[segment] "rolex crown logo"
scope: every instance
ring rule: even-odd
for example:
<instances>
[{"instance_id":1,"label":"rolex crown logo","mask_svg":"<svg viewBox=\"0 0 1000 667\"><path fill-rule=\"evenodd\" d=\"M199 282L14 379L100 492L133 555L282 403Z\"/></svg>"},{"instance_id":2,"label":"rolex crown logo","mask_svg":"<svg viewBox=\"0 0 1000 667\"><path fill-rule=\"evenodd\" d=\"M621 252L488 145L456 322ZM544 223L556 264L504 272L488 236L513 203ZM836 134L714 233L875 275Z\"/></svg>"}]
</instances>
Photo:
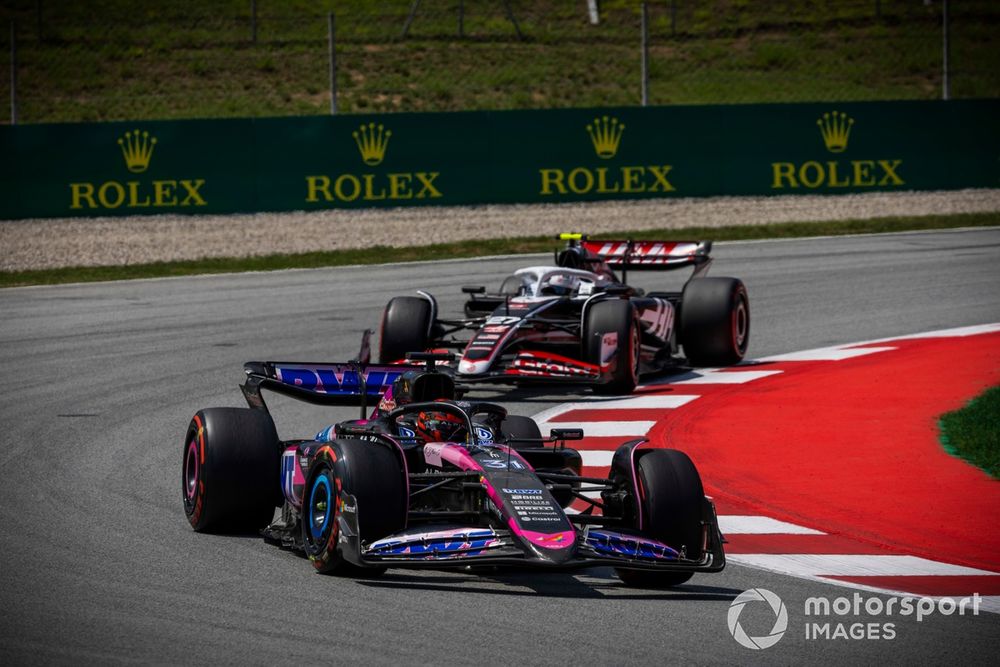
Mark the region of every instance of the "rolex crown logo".
<instances>
[{"instance_id":1,"label":"rolex crown logo","mask_svg":"<svg viewBox=\"0 0 1000 667\"><path fill-rule=\"evenodd\" d=\"M389 140L392 134L390 130L385 130L382 124L370 123L366 125L362 124L352 135L356 142L362 158L365 164L372 166L378 165L383 161Z\"/></svg>"},{"instance_id":2,"label":"rolex crown logo","mask_svg":"<svg viewBox=\"0 0 1000 667\"><path fill-rule=\"evenodd\" d=\"M134 173L141 173L146 171L149 165L157 139L150 136L148 131L141 132L137 129L131 132L126 131L122 138L118 138L117 142L121 148L128 170Z\"/></svg>"},{"instance_id":3,"label":"rolex crown logo","mask_svg":"<svg viewBox=\"0 0 1000 667\"><path fill-rule=\"evenodd\" d=\"M594 119L593 123L587 125L586 128L598 156L603 159L610 159L616 155L625 125L619 123L618 118L603 117Z\"/></svg>"},{"instance_id":4,"label":"rolex crown logo","mask_svg":"<svg viewBox=\"0 0 1000 667\"><path fill-rule=\"evenodd\" d=\"M847 147L849 136L854 120L848 117L846 113L834 111L828 113L824 113L821 119L817 120L817 124L820 130L825 146L830 152L837 153L843 152Z\"/></svg>"}]
</instances>

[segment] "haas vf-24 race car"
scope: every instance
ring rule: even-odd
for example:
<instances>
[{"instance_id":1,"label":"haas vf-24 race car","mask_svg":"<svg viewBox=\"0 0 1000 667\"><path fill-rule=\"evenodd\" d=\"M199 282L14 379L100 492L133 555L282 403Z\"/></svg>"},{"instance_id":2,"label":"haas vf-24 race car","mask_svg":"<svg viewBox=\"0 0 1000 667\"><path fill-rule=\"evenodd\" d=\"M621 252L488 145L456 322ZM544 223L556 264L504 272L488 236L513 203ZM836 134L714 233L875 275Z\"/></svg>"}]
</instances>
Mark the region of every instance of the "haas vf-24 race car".
<instances>
[{"instance_id":1,"label":"haas vf-24 race car","mask_svg":"<svg viewBox=\"0 0 1000 667\"><path fill-rule=\"evenodd\" d=\"M468 295L464 317L452 319L439 317L437 299L425 292L391 299L382 316L379 362L398 363L411 351L460 350L462 355L454 371L460 383L544 381L591 385L596 393L630 394L643 373L657 372L682 362L679 355L681 348L688 364L699 366L726 366L741 362L747 350L750 330L749 300L744 283L733 277L705 277L711 263L711 242L597 241L578 234L562 234L569 245L555 254L555 265L523 268L504 280L497 293L486 293L485 286L462 287ZM680 292L647 292L627 284L627 272L672 270L693 266L693 273Z\"/></svg>"},{"instance_id":2,"label":"haas vf-24 race car","mask_svg":"<svg viewBox=\"0 0 1000 667\"><path fill-rule=\"evenodd\" d=\"M267 541L304 553L321 574L377 574L388 568L492 566L498 565L558 569L611 566L628 585L671 586L686 582L694 573L722 571L725 558L714 506L704 494L699 474L690 459L678 450L655 448L642 439L625 442L616 449L608 478L581 476L582 456L564 443L582 437L580 429L554 429L544 438L531 418L510 415L498 404L456 400L453 377L431 367L439 355L421 355L429 366L252 362L246 365L247 382L241 387L250 408L209 408L195 413L183 442L183 508L192 527L198 532L260 531ZM280 441L262 394L265 389L320 405L353 403L380 402L367 417L336 423L308 439ZM587 506L577 513L566 510L577 499Z\"/></svg>"}]
</instances>

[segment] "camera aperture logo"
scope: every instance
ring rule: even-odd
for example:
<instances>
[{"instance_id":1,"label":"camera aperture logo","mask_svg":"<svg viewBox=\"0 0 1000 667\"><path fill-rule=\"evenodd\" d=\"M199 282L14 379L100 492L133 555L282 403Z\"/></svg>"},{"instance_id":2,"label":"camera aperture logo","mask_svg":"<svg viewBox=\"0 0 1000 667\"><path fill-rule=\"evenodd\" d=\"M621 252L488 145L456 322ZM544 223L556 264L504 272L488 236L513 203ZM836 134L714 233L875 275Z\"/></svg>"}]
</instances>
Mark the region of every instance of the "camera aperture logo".
<instances>
[{"instance_id":1,"label":"camera aperture logo","mask_svg":"<svg viewBox=\"0 0 1000 667\"><path fill-rule=\"evenodd\" d=\"M977 593L963 598L914 596L864 596L855 591L852 597L842 596L833 599L826 597L809 597L804 602L803 614L805 637L806 641L867 640L894 640L898 635L896 619L912 618L918 624L935 615L978 616L983 598ZM789 619L787 608L780 597L767 589L755 588L746 590L737 596L730 605L727 616L728 627L731 635L740 645L753 650L770 648L779 642L788 629ZM773 614L774 620L770 633L760 636L751 636L741 622L741 616L749 603L763 602L768 606L754 605L753 610L744 621L759 630L765 616Z\"/></svg>"},{"instance_id":2,"label":"camera aperture logo","mask_svg":"<svg viewBox=\"0 0 1000 667\"><path fill-rule=\"evenodd\" d=\"M734 639L741 645L747 648L755 650L765 649L775 645L784 635L788 625L788 615L786 607L780 597L767 589L756 588L747 590L734 599L730 606L727 618L729 630ZM752 602L764 602L769 605L775 617L775 622L769 633L763 636L749 636L740 623L740 617L746 605Z\"/></svg>"}]
</instances>

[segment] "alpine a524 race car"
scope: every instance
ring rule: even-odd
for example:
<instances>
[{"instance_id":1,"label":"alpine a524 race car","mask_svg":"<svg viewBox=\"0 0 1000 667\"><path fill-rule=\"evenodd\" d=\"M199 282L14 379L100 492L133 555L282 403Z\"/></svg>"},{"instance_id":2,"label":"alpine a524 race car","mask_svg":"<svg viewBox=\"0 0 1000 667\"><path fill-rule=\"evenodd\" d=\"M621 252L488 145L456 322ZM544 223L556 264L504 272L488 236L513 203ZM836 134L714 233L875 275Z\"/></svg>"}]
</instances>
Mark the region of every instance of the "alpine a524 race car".
<instances>
[{"instance_id":1,"label":"alpine a524 race car","mask_svg":"<svg viewBox=\"0 0 1000 667\"><path fill-rule=\"evenodd\" d=\"M531 418L510 415L498 404L456 400L453 378L432 367L442 355L417 355L427 366L253 362L245 365L247 380L241 387L250 408L208 408L195 413L183 440L183 506L195 531L224 532L259 530L268 541L305 553L319 572L348 574L381 573L385 568L452 567L499 565L562 569L612 565L626 585L675 586L698 572L720 572L726 563L714 505L704 494L699 474L690 459L678 450L653 448L643 439L623 443L615 452L609 478L581 477L581 455L564 443L582 437L580 429L554 429L544 438ZM378 406L365 418L333 424L308 440L280 441L261 392L265 389L320 405L361 404L378 400ZM576 498L588 503L579 514L565 510Z\"/></svg>"},{"instance_id":2,"label":"alpine a524 race car","mask_svg":"<svg viewBox=\"0 0 1000 667\"><path fill-rule=\"evenodd\" d=\"M657 372L677 363L681 347L688 363L698 366L725 366L740 362L747 351L750 329L749 299L743 282L733 277L706 278L710 263L711 242L596 241L579 234L562 234L568 246L555 254L555 265L523 268L504 280L497 293L488 294L483 286L462 287L469 297L465 305L465 317L453 319L439 317L437 300L426 292L392 298L382 316L379 362L400 362L408 351L462 350L455 377L461 382L549 381L590 384L597 393L618 394L631 393L643 373ZM627 271L672 270L693 266L693 273L680 292L649 292L627 285Z\"/></svg>"}]
</instances>

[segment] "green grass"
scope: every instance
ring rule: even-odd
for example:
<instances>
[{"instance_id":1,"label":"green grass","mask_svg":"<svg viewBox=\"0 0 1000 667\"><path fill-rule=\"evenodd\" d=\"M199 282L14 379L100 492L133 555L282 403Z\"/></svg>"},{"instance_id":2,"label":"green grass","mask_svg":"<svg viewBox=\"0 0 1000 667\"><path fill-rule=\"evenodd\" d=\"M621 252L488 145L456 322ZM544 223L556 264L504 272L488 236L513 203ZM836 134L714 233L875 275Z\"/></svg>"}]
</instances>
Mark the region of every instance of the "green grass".
<instances>
[{"instance_id":1,"label":"green grass","mask_svg":"<svg viewBox=\"0 0 1000 667\"><path fill-rule=\"evenodd\" d=\"M364 249L292 254L279 254L260 257L210 259L108 267L77 267L34 271L0 272L0 287L87 282L254 271L270 271L297 268L312 268L385 263L388 257L393 262L419 261L499 255L550 252L559 244L547 235L524 238L464 241L408 248L391 248L380 246ZM897 217L833 222L810 222L710 228L698 227L599 234L593 238L680 239L726 241L876 233L1000 225L1000 213L985 213L948 216Z\"/></svg>"},{"instance_id":2,"label":"green grass","mask_svg":"<svg viewBox=\"0 0 1000 667\"><path fill-rule=\"evenodd\" d=\"M958 456L982 469L995 478L1000 479L1000 386L989 389L960 409L946 414L940 418L941 440L944 447L949 453Z\"/></svg>"},{"instance_id":3,"label":"green grass","mask_svg":"<svg viewBox=\"0 0 1000 667\"><path fill-rule=\"evenodd\" d=\"M511 0L524 40L519 40L498 1L465 0L464 34L459 37L455 0L424 0L405 40L401 34L412 0L260 0L256 43L252 41L248 0L195 1L94 0L82 3L11 0L0 5L0 99L9 99L9 20L17 22L20 122L39 122L326 114L329 109L326 12L336 11L339 108L348 113L637 105L640 96L639 3L635 0L601 1L601 23L595 27L586 20L585 3L562 0ZM941 93L941 2L926 5L918 0L880 0L881 16L875 17L876 2L678 0L674 16L667 1L649 2L650 104L937 99ZM990 0L966 0L951 4L951 93L955 97L1000 97L1000 4ZM9 104L0 105L0 123L9 119Z\"/></svg>"}]
</instances>

